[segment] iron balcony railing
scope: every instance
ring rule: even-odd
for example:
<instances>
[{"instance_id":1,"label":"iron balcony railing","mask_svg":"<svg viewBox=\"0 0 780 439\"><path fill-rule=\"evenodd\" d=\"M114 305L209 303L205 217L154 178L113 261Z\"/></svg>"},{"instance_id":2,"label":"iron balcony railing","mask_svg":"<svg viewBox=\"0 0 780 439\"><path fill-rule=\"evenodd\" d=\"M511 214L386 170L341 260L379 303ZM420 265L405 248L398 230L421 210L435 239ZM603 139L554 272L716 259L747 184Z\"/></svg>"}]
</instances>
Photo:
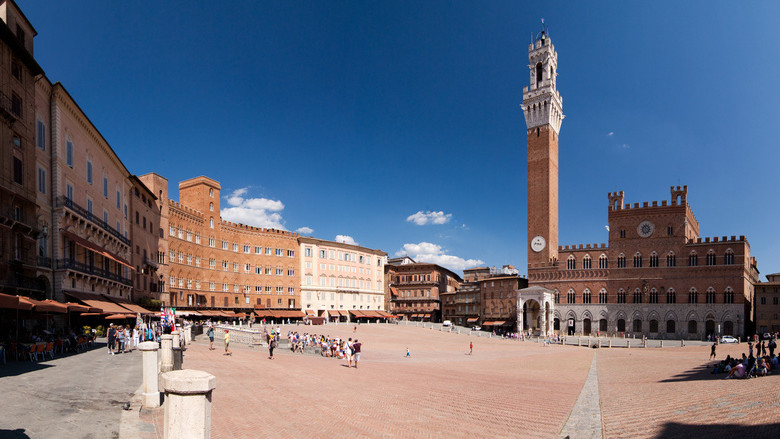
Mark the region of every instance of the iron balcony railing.
<instances>
[{"instance_id":1,"label":"iron balcony railing","mask_svg":"<svg viewBox=\"0 0 780 439\"><path fill-rule=\"evenodd\" d=\"M81 273L99 276L108 279L116 281L129 286L133 285L132 280L115 273L70 259L66 258L57 260L57 269L67 269Z\"/></svg>"},{"instance_id":2,"label":"iron balcony railing","mask_svg":"<svg viewBox=\"0 0 780 439\"><path fill-rule=\"evenodd\" d=\"M65 206L83 217L96 224L113 236L125 244L130 246L130 240L122 235L121 233L86 209L76 203L71 199L67 198L67 196L60 196L60 206Z\"/></svg>"},{"instance_id":3,"label":"iron balcony railing","mask_svg":"<svg viewBox=\"0 0 780 439\"><path fill-rule=\"evenodd\" d=\"M48 257L38 256L37 261L37 265L40 267L46 267L51 268L52 262L51 258Z\"/></svg>"}]
</instances>

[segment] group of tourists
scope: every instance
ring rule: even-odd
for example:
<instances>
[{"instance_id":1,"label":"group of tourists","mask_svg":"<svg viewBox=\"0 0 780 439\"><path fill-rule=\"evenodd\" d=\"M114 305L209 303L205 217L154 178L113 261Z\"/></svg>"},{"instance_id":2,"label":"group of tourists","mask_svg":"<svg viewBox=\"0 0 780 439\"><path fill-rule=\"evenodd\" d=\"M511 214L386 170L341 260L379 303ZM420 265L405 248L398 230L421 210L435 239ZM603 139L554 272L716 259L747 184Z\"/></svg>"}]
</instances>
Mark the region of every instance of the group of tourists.
<instances>
[{"instance_id":1,"label":"group of tourists","mask_svg":"<svg viewBox=\"0 0 780 439\"><path fill-rule=\"evenodd\" d=\"M136 349L140 342L149 341L154 341L159 342L160 332L159 327L155 328L145 324L137 325L131 329L130 325L118 325L110 324L107 333L107 345L109 355L114 355L120 353L126 353Z\"/></svg>"},{"instance_id":2,"label":"group of tourists","mask_svg":"<svg viewBox=\"0 0 780 439\"><path fill-rule=\"evenodd\" d=\"M775 339L772 339L767 342L763 341L755 344L752 342L748 342L748 354L743 353L741 358L728 356L714 365L711 374L728 373L724 379L741 378L752 378L765 376L780 367L780 359L775 355L774 351L777 346ZM716 358L716 344L712 344L710 359Z\"/></svg>"}]
</instances>

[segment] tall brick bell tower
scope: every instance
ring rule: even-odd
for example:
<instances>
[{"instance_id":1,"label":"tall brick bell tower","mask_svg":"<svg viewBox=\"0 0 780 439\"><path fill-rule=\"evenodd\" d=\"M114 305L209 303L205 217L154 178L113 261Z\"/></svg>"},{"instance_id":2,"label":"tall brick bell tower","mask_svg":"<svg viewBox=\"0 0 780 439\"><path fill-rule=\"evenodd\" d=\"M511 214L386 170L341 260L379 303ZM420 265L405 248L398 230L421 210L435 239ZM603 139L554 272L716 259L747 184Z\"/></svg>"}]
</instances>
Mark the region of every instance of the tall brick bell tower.
<instances>
[{"instance_id":1,"label":"tall brick bell tower","mask_svg":"<svg viewBox=\"0 0 780 439\"><path fill-rule=\"evenodd\" d=\"M529 269L558 259L558 139L561 123L564 117L562 110L562 99L556 88L557 64L557 55L546 30L542 30L534 43L529 45L530 86L524 87L522 106L527 126L528 158L528 242L527 247Z\"/></svg>"}]
</instances>

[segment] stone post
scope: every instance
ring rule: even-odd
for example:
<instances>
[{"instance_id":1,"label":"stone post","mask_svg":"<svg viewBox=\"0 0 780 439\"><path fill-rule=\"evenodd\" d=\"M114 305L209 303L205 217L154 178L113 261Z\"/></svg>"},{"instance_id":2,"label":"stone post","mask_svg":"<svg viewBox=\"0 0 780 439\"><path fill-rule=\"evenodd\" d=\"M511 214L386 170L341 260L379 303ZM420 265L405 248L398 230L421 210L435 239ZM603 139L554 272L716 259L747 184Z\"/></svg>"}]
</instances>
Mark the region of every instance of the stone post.
<instances>
[{"instance_id":1,"label":"stone post","mask_svg":"<svg viewBox=\"0 0 780 439\"><path fill-rule=\"evenodd\" d=\"M647 340L645 339L643 339L643 348L647 348Z\"/></svg>"},{"instance_id":2,"label":"stone post","mask_svg":"<svg viewBox=\"0 0 780 439\"><path fill-rule=\"evenodd\" d=\"M660 347L663 348L663 340L660 340Z\"/></svg>"},{"instance_id":3,"label":"stone post","mask_svg":"<svg viewBox=\"0 0 780 439\"><path fill-rule=\"evenodd\" d=\"M165 391L163 439L203 439L210 438L211 422L211 394L216 385L216 377L203 371L189 370L181 370L161 374L161 383Z\"/></svg>"},{"instance_id":4,"label":"stone post","mask_svg":"<svg viewBox=\"0 0 780 439\"><path fill-rule=\"evenodd\" d=\"M181 347L175 346L172 348L173 354L173 370L182 370L183 358L183 350Z\"/></svg>"},{"instance_id":5,"label":"stone post","mask_svg":"<svg viewBox=\"0 0 780 439\"><path fill-rule=\"evenodd\" d=\"M181 338L179 330L175 330L171 332L172 337L172 346L175 347L180 347L181 345Z\"/></svg>"},{"instance_id":6,"label":"stone post","mask_svg":"<svg viewBox=\"0 0 780 439\"><path fill-rule=\"evenodd\" d=\"M581 346L581 339L582 341L581 337L578 338L578 342L577 346Z\"/></svg>"},{"instance_id":7,"label":"stone post","mask_svg":"<svg viewBox=\"0 0 780 439\"><path fill-rule=\"evenodd\" d=\"M138 344L138 348L142 353L143 377L142 390L142 406L145 408L156 408L160 406L160 394L158 388L157 353L159 347L156 342L149 341Z\"/></svg>"},{"instance_id":8,"label":"stone post","mask_svg":"<svg viewBox=\"0 0 780 439\"><path fill-rule=\"evenodd\" d=\"M170 334L161 335L161 347L160 351L161 355L161 359L160 372L162 373L169 372L173 370L173 336Z\"/></svg>"},{"instance_id":9,"label":"stone post","mask_svg":"<svg viewBox=\"0 0 780 439\"><path fill-rule=\"evenodd\" d=\"M598 344L598 348L601 348L602 344L602 341L600 337L599 337L597 342Z\"/></svg>"},{"instance_id":10,"label":"stone post","mask_svg":"<svg viewBox=\"0 0 780 439\"><path fill-rule=\"evenodd\" d=\"M685 345L684 339L681 339L681 347L684 347Z\"/></svg>"},{"instance_id":11,"label":"stone post","mask_svg":"<svg viewBox=\"0 0 780 439\"><path fill-rule=\"evenodd\" d=\"M630 339L629 339L627 340L626 341L626 347L628 348L632 347L630 345Z\"/></svg>"},{"instance_id":12,"label":"stone post","mask_svg":"<svg viewBox=\"0 0 780 439\"><path fill-rule=\"evenodd\" d=\"M608 348L611 348L612 346L612 341L611 337L608 341Z\"/></svg>"}]
</instances>

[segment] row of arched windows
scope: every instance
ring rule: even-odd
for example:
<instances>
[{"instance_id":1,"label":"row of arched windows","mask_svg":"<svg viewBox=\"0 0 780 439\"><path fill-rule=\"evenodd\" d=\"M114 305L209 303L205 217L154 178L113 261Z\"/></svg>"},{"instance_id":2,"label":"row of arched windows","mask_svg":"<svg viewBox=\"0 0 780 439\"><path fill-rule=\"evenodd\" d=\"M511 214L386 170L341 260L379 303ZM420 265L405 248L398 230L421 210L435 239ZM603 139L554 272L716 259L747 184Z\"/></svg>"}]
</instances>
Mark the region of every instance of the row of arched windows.
<instances>
[{"instance_id":1,"label":"row of arched windows","mask_svg":"<svg viewBox=\"0 0 780 439\"><path fill-rule=\"evenodd\" d=\"M642 303L659 304L659 291L655 288L651 288L647 293L643 293L640 288L635 288L629 296L624 288L619 288L616 298L616 303L630 303L626 300L630 297L633 303ZM705 302L709 304L721 303L728 304L734 304L734 292L731 287L727 287L722 294L722 300L718 301L718 295L713 287L709 287L706 292L705 297ZM577 302L577 294L573 289L569 289L566 296L567 303L576 303L591 304L593 299L591 292L587 287L582 291L581 301ZM695 304L699 303L699 292L692 286L688 293L688 298L687 303ZM677 303L677 296L676 292L673 288L669 288L665 293L666 303ZM599 291L598 298L598 304L604 304L609 303L607 290L603 288ZM560 303L560 295L557 289L554 293L556 303Z\"/></svg>"},{"instance_id":2,"label":"row of arched windows","mask_svg":"<svg viewBox=\"0 0 780 439\"><path fill-rule=\"evenodd\" d=\"M710 266L717 265L718 258L713 249L706 254L706 265ZM723 265L734 265L734 252L729 248L723 256ZM642 253L638 252L633 255L633 268L639 268L644 267ZM671 250L666 256L666 267L676 267L676 254ZM659 267L659 260L657 252L653 251L650 255L649 262L649 267ZM689 255L688 266L698 266L698 255L694 249ZM572 270L577 269L577 260L574 255L570 255L567 259L567 269ZM592 259L590 255L585 255L582 259L582 269L592 269ZM626 268L626 254L620 253L617 258L617 268ZM599 258L599 268L604 269L608 268L608 257L603 253Z\"/></svg>"}]
</instances>

